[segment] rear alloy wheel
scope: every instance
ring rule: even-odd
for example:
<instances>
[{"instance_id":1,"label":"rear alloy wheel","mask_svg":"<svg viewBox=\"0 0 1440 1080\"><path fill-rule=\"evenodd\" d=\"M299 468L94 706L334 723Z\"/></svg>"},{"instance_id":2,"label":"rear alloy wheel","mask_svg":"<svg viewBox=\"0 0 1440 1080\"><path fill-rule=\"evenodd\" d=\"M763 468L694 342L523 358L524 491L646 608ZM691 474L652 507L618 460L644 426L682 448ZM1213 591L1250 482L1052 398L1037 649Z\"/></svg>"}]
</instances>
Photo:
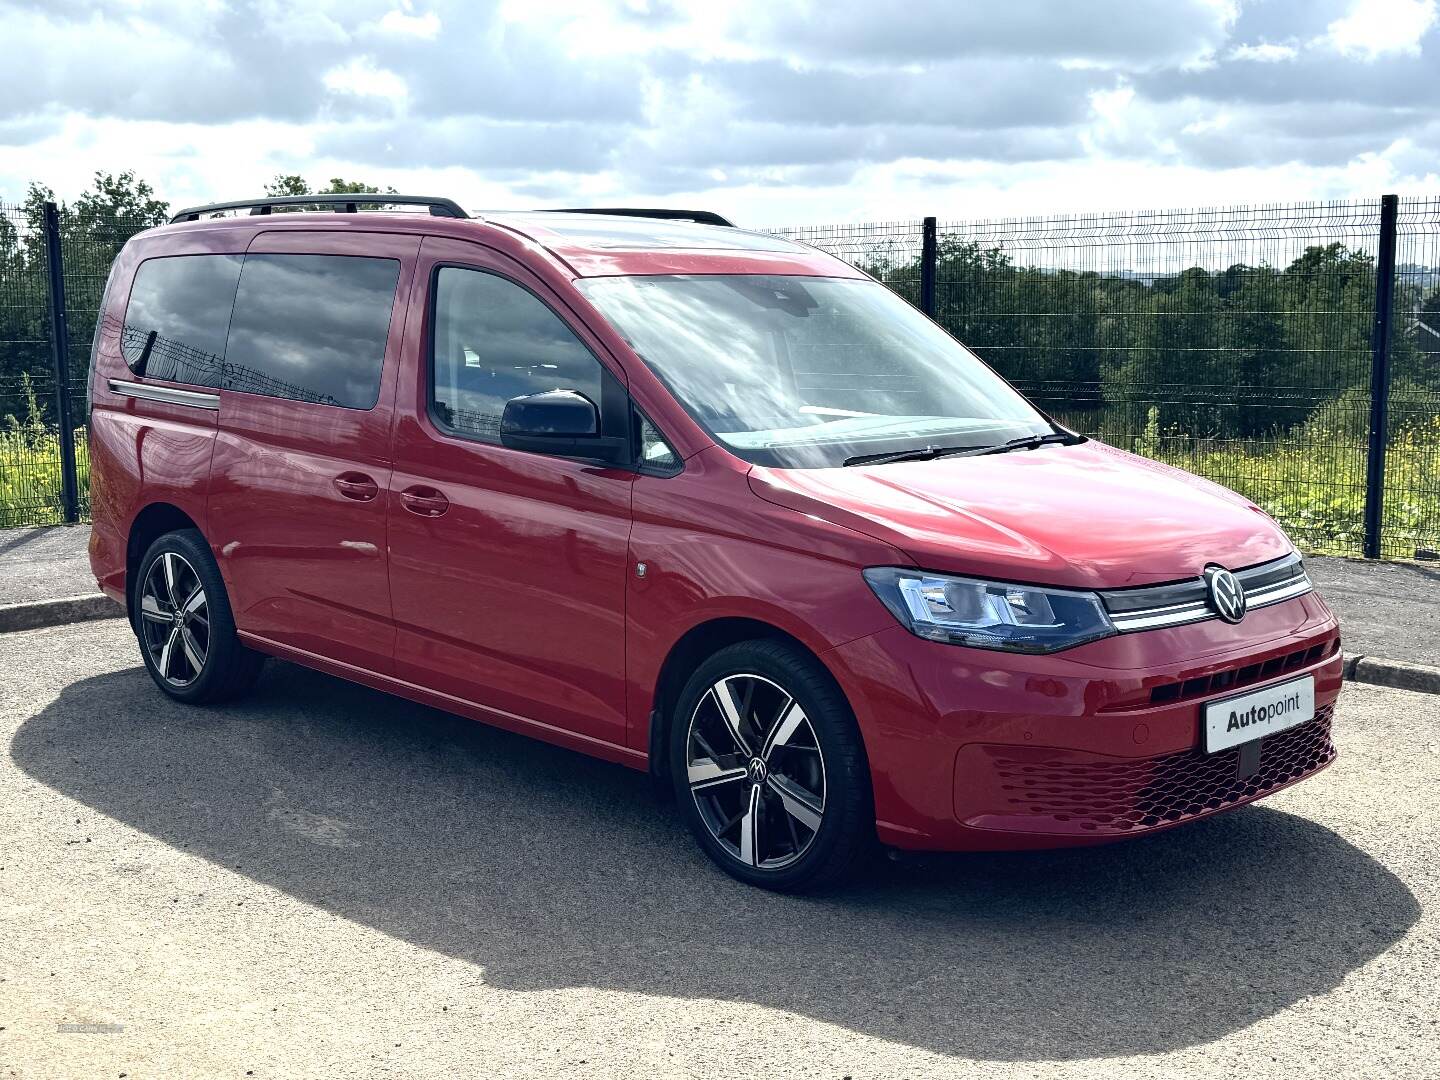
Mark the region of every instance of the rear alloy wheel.
<instances>
[{"instance_id":1,"label":"rear alloy wheel","mask_svg":"<svg viewBox=\"0 0 1440 1080\"><path fill-rule=\"evenodd\" d=\"M158 687L175 699L194 704L209 703L236 697L254 685L264 657L240 644L225 587L211 551L199 531L188 529L167 533L154 541L141 561L132 600L133 624L147 669Z\"/></svg>"},{"instance_id":2,"label":"rear alloy wheel","mask_svg":"<svg viewBox=\"0 0 1440 1080\"><path fill-rule=\"evenodd\" d=\"M742 881L781 891L812 889L841 879L853 868L859 856L873 847L874 825L868 766L852 712L833 679L809 653L787 642L762 640L729 645L697 668L682 692L672 720L670 770L677 799L696 839L717 864Z\"/></svg>"},{"instance_id":3,"label":"rear alloy wheel","mask_svg":"<svg viewBox=\"0 0 1440 1080\"><path fill-rule=\"evenodd\" d=\"M165 551L153 562L143 584L140 599L140 622L141 640L158 675L173 687L183 688L193 683L203 671L210 638L208 602L199 575L184 557L174 551Z\"/></svg>"}]
</instances>

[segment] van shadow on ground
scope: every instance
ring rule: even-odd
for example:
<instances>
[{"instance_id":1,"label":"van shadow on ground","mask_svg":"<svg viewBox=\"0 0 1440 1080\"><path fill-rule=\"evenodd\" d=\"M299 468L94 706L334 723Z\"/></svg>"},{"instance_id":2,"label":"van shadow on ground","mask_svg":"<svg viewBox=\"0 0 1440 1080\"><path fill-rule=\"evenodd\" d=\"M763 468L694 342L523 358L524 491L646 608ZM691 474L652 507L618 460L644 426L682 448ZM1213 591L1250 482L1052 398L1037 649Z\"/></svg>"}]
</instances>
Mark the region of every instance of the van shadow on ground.
<instances>
[{"instance_id":1,"label":"van shadow on ground","mask_svg":"<svg viewBox=\"0 0 1440 1080\"><path fill-rule=\"evenodd\" d=\"M140 667L79 681L19 729L12 758L28 775L110 817L356 922L483 967L487 983L513 991L590 985L651 995L753 1002L931 1051L1000 1060L1061 1059L1167 1051L1216 1039L1336 985L1348 973L1388 949L1420 915L1402 882L1363 852L1312 821L1259 806L1122 846L1053 854L945 857L877 868L867 882L815 900L784 898L740 886L709 867L669 807L656 803L643 776L291 666L272 662L255 698L220 710L185 709L163 699Z\"/></svg>"}]
</instances>

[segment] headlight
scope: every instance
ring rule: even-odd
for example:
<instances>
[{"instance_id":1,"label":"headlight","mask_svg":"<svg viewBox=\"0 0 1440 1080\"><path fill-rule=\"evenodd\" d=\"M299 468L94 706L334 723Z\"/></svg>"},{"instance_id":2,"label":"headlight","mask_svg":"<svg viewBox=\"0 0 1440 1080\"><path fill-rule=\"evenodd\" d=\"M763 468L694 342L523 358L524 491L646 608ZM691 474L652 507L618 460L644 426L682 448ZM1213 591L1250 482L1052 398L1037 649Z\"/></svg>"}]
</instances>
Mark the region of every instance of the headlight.
<instances>
[{"instance_id":1,"label":"headlight","mask_svg":"<svg viewBox=\"0 0 1440 1080\"><path fill-rule=\"evenodd\" d=\"M915 635L932 640L975 647L1027 653L1050 653L1116 634L1096 593L1054 589L949 576L895 568L866 568L864 576L881 601Z\"/></svg>"}]
</instances>

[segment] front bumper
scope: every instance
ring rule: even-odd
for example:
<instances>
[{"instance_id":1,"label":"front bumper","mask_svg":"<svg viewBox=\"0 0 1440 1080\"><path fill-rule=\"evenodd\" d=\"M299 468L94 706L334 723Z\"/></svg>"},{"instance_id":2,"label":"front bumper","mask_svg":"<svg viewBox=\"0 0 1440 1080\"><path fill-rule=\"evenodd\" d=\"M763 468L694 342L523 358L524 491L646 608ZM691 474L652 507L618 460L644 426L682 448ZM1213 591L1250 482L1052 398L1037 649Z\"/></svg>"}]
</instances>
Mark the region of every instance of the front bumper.
<instances>
[{"instance_id":1,"label":"front bumper","mask_svg":"<svg viewBox=\"0 0 1440 1080\"><path fill-rule=\"evenodd\" d=\"M834 649L826 657L855 709L869 753L880 838L895 847L937 850L1003 850L1099 843L1169 827L1257 799L1326 767L1335 757L1329 730L1342 679L1338 627L1323 600L1312 594L1254 612L1238 627L1214 621L1114 637L1049 656L1025 656L951 646L919 639L898 626ZM1207 755L1201 747L1200 719L1203 703L1308 674L1315 678L1316 719L1263 741L1259 761L1240 766L1238 749Z\"/></svg>"},{"instance_id":2,"label":"front bumper","mask_svg":"<svg viewBox=\"0 0 1440 1080\"><path fill-rule=\"evenodd\" d=\"M1129 759L1069 750L970 744L957 753L955 771L956 818L967 828L1074 841L1114 839L1177 824L1258 799L1327 767L1336 756L1330 733L1334 705L1326 705L1310 722L1261 740L1259 760L1253 771L1241 770L1241 747L1208 755L1200 748L1152 757Z\"/></svg>"}]
</instances>

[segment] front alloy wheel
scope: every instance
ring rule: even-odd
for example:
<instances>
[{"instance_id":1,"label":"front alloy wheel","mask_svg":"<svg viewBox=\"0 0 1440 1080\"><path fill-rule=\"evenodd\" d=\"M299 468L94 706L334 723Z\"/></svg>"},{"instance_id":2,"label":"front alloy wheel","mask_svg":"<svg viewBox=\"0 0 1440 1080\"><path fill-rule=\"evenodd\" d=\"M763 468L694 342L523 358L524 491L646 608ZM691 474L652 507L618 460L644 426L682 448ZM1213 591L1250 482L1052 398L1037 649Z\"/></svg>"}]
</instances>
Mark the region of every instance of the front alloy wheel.
<instances>
[{"instance_id":1,"label":"front alloy wheel","mask_svg":"<svg viewBox=\"0 0 1440 1080\"><path fill-rule=\"evenodd\" d=\"M769 639L741 641L719 649L696 667L675 699L668 726L667 770L683 817L702 849L725 872L746 883L783 892L814 890L845 880L875 846L875 821L868 763L855 716L834 677L814 655L794 642Z\"/></svg>"},{"instance_id":2,"label":"front alloy wheel","mask_svg":"<svg viewBox=\"0 0 1440 1080\"><path fill-rule=\"evenodd\" d=\"M203 671L210 644L210 617L205 589L195 568L181 555L173 551L166 551L153 561L144 581L140 599L141 639L156 672L173 687L184 688L193 683Z\"/></svg>"},{"instance_id":3,"label":"front alloy wheel","mask_svg":"<svg viewBox=\"0 0 1440 1080\"><path fill-rule=\"evenodd\" d=\"M824 755L813 727L801 704L777 683L755 673L729 675L716 681L700 699L690 717L687 744L687 782L698 813L716 843L746 866L772 870L784 868L804 856L821 829L826 807L826 776Z\"/></svg>"}]
</instances>

